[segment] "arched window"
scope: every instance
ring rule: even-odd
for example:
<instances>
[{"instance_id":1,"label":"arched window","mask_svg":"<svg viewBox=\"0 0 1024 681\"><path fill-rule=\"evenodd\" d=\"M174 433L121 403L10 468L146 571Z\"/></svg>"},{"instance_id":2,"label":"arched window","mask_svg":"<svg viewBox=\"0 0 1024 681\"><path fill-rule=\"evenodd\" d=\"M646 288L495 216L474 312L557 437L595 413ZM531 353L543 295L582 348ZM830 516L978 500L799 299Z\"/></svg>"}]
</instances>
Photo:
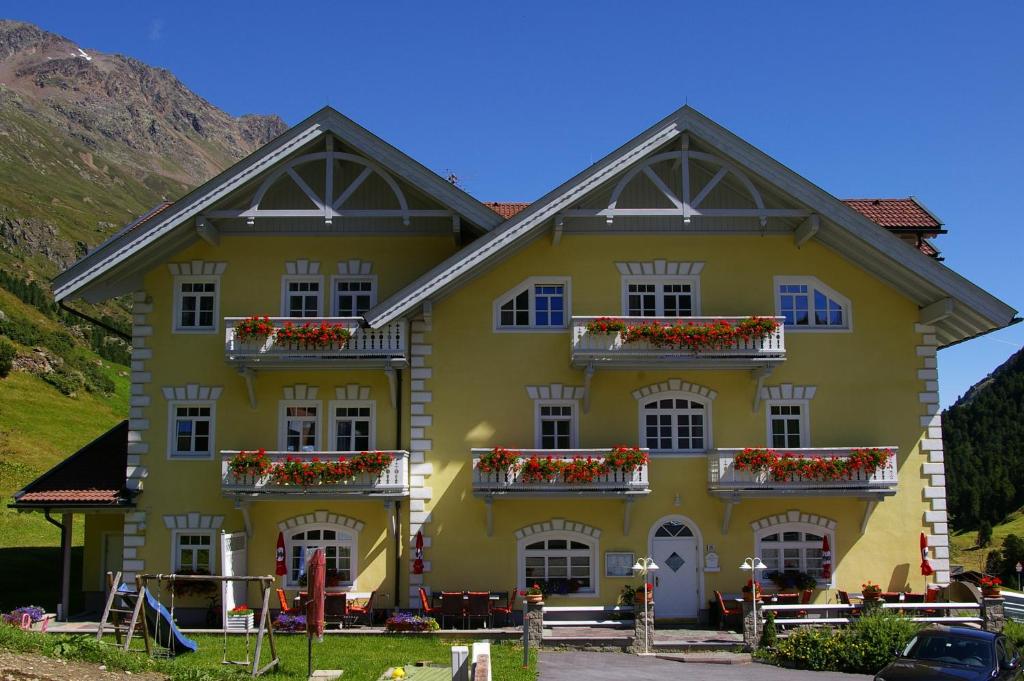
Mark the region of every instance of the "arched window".
<instances>
[{"instance_id":1,"label":"arched window","mask_svg":"<svg viewBox=\"0 0 1024 681\"><path fill-rule=\"evenodd\" d=\"M527 586L536 583L546 583L551 592L563 594L580 593L597 595L597 543L594 537L581 533L560 531L533 534L518 541L518 569L520 586Z\"/></svg>"},{"instance_id":2,"label":"arched window","mask_svg":"<svg viewBox=\"0 0 1024 681\"><path fill-rule=\"evenodd\" d=\"M711 447L711 408L710 401L700 396L683 392L663 392L640 401L640 442L653 453L683 452L688 453L704 452Z\"/></svg>"},{"instance_id":3,"label":"arched window","mask_svg":"<svg viewBox=\"0 0 1024 681\"><path fill-rule=\"evenodd\" d=\"M684 537L694 537L693 533L690 527L686 524L677 520L670 520L661 524L655 532L654 537L659 538Z\"/></svg>"},{"instance_id":4,"label":"arched window","mask_svg":"<svg viewBox=\"0 0 1024 681\"><path fill-rule=\"evenodd\" d=\"M823 541L827 536L831 550L835 545L834 532L823 526L798 522L788 522L769 526L755 531L755 554L759 556L766 565L765 576L778 572L801 572L806 573L821 581L825 581L822 576L823 548Z\"/></svg>"},{"instance_id":5,"label":"arched window","mask_svg":"<svg viewBox=\"0 0 1024 681\"><path fill-rule=\"evenodd\" d=\"M306 565L315 548L324 550L328 582L334 586L351 587L355 585L357 570L357 533L351 528L340 525L324 524L298 526L292 529L286 536L286 548L288 564L288 572L286 582L288 586L299 586L306 572Z\"/></svg>"}]
</instances>

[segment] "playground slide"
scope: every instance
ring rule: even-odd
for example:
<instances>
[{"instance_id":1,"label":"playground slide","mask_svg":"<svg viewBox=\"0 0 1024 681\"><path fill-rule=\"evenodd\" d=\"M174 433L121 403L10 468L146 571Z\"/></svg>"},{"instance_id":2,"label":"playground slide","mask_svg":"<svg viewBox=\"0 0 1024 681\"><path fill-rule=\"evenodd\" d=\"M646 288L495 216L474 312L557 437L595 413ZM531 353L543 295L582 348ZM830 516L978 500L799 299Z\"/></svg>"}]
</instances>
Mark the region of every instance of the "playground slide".
<instances>
[{"instance_id":1,"label":"playground slide","mask_svg":"<svg viewBox=\"0 0 1024 681\"><path fill-rule=\"evenodd\" d=\"M147 626L151 637L155 640L157 644L169 650L172 655L176 655L186 652L195 652L198 648L197 643L183 634L174 622L170 614L166 609L147 589L143 589L145 600Z\"/></svg>"}]
</instances>

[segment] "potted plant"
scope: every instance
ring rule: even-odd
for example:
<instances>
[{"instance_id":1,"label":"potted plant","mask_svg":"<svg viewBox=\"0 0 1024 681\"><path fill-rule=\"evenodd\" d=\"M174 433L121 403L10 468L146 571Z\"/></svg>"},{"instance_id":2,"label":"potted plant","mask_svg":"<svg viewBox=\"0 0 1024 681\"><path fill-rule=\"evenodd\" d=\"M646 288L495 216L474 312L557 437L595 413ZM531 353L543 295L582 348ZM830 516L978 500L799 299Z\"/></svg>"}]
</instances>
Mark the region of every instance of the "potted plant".
<instances>
[{"instance_id":1,"label":"potted plant","mask_svg":"<svg viewBox=\"0 0 1024 681\"><path fill-rule=\"evenodd\" d=\"M244 631L251 630L254 625L254 612L250 607L245 604L240 604L228 612L227 627L228 631Z\"/></svg>"},{"instance_id":2,"label":"potted plant","mask_svg":"<svg viewBox=\"0 0 1024 681\"><path fill-rule=\"evenodd\" d=\"M272 467L272 463L264 448L254 451L240 451L232 456L228 463L228 467L236 482L246 484L254 484L260 479L270 473Z\"/></svg>"},{"instance_id":3,"label":"potted plant","mask_svg":"<svg viewBox=\"0 0 1024 681\"><path fill-rule=\"evenodd\" d=\"M979 584L981 588L983 596L993 598L999 597L1001 592L1001 579L997 576L985 575L981 577Z\"/></svg>"},{"instance_id":4,"label":"potted plant","mask_svg":"<svg viewBox=\"0 0 1024 681\"><path fill-rule=\"evenodd\" d=\"M539 584L536 583L519 592L524 597L527 603L534 604L539 604L543 602L544 594Z\"/></svg>"},{"instance_id":5,"label":"potted plant","mask_svg":"<svg viewBox=\"0 0 1024 681\"><path fill-rule=\"evenodd\" d=\"M762 595L762 591L760 582L750 579L742 589L743 595L743 599L746 601L760 600Z\"/></svg>"},{"instance_id":6,"label":"potted plant","mask_svg":"<svg viewBox=\"0 0 1024 681\"><path fill-rule=\"evenodd\" d=\"M645 601L648 603L653 603L654 592L653 594L654 586L652 583L644 583L635 588L634 595L634 603L642 605Z\"/></svg>"},{"instance_id":7,"label":"potted plant","mask_svg":"<svg viewBox=\"0 0 1024 681\"><path fill-rule=\"evenodd\" d=\"M274 333L274 327L269 317L265 316L252 316L236 322L234 328L236 340L241 343L250 343L255 342L261 344L270 336Z\"/></svg>"},{"instance_id":8,"label":"potted plant","mask_svg":"<svg viewBox=\"0 0 1024 681\"><path fill-rule=\"evenodd\" d=\"M636 588L630 584L625 584L622 588L618 597L617 602L620 605L630 605L634 603L636 596Z\"/></svg>"},{"instance_id":9,"label":"potted plant","mask_svg":"<svg viewBox=\"0 0 1024 681\"><path fill-rule=\"evenodd\" d=\"M519 470L521 453L517 451L501 447L494 447L491 451L480 455L477 465L477 471L494 474L498 477L498 482L509 485L513 480L515 472Z\"/></svg>"},{"instance_id":10,"label":"potted plant","mask_svg":"<svg viewBox=\"0 0 1024 681\"><path fill-rule=\"evenodd\" d=\"M880 585L874 583L869 580L866 583L862 584L862 594L865 602L880 600L882 591Z\"/></svg>"}]
</instances>

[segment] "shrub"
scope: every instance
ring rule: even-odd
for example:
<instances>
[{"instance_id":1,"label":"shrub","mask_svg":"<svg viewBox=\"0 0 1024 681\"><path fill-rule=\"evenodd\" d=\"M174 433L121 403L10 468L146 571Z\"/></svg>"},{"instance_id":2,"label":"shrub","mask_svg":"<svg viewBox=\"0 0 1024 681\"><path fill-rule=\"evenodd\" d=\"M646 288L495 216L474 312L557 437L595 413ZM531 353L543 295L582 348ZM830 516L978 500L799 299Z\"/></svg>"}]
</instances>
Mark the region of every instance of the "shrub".
<instances>
[{"instance_id":1,"label":"shrub","mask_svg":"<svg viewBox=\"0 0 1024 681\"><path fill-rule=\"evenodd\" d=\"M980 523L977 536L977 543L979 547L988 547L992 542L992 527L989 521L985 520Z\"/></svg>"},{"instance_id":2,"label":"shrub","mask_svg":"<svg viewBox=\"0 0 1024 681\"><path fill-rule=\"evenodd\" d=\"M8 340L0 338L0 377L6 378L13 367L13 362L17 354L16 347Z\"/></svg>"},{"instance_id":3,"label":"shrub","mask_svg":"<svg viewBox=\"0 0 1024 681\"><path fill-rule=\"evenodd\" d=\"M57 366L54 371L41 375L42 379L53 386L64 395L71 396L75 394L85 387L85 380L82 373L65 365Z\"/></svg>"},{"instance_id":4,"label":"shrub","mask_svg":"<svg viewBox=\"0 0 1024 681\"><path fill-rule=\"evenodd\" d=\"M760 640L760 647L771 649L775 647L777 643L777 631L775 623L775 616L773 612L768 612L765 619Z\"/></svg>"},{"instance_id":5,"label":"shrub","mask_svg":"<svg viewBox=\"0 0 1024 681\"><path fill-rule=\"evenodd\" d=\"M1019 649L1024 647L1024 624L1021 623L1014 620L1007 620L1004 625L1003 634Z\"/></svg>"},{"instance_id":6,"label":"shrub","mask_svg":"<svg viewBox=\"0 0 1024 681\"><path fill-rule=\"evenodd\" d=\"M386 632L416 632L435 631L440 628L437 622L434 618L414 615L410 613L400 612L386 620Z\"/></svg>"}]
</instances>

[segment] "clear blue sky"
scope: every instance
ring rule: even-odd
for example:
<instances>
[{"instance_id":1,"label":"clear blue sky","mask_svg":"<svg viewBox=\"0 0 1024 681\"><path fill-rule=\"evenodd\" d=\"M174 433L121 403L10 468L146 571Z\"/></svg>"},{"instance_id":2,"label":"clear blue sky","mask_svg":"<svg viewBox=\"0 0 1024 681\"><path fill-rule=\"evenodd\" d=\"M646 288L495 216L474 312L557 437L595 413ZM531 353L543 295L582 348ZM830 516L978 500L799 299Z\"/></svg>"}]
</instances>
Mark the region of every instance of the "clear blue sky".
<instances>
[{"instance_id":1,"label":"clear blue sky","mask_svg":"<svg viewBox=\"0 0 1024 681\"><path fill-rule=\"evenodd\" d=\"M916 195L945 221L951 233L938 239L948 265L1019 309L1024 308L1024 288L1020 283L1024 143L1021 136L1024 106L1024 3L908 2L578 2L218 2L48 2L7 0L0 12L65 35L87 49L123 53L171 70L188 86L229 113L277 113L293 124L328 103L437 171L456 171L472 194L484 200L533 200L686 101L825 189L840 197ZM940 353L941 393L945 406L1024 343L1024 323Z\"/></svg>"}]
</instances>

